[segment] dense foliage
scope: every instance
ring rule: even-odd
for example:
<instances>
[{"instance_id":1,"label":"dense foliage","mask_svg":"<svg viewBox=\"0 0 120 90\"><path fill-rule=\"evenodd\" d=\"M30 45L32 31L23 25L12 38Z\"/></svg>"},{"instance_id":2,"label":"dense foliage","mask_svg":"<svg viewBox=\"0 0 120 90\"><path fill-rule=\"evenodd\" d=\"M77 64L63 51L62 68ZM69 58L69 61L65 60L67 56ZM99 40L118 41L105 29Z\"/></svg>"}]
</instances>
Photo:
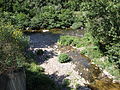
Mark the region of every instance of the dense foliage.
<instances>
[{"instance_id":1,"label":"dense foliage","mask_svg":"<svg viewBox=\"0 0 120 90\"><path fill-rule=\"evenodd\" d=\"M19 68L17 67L21 67L26 60L25 57L25 52L24 54L25 48L26 46L27 48L28 43L27 38L23 36L22 32L20 30L16 30L15 28L12 27L14 26L3 24L2 25L0 21L0 73L6 72L10 70L10 71Z\"/></svg>"},{"instance_id":2,"label":"dense foliage","mask_svg":"<svg viewBox=\"0 0 120 90\"><path fill-rule=\"evenodd\" d=\"M38 28L49 28L47 29L54 28L66 28L70 27L71 23L72 25L73 20L74 20L72 15L72 11L71 11L68 9L59 9L59 7L57 7L54 5L50 6L46 6L42 7L40 12L35 15L31 20L31 26L34 30L34 28L40 29Z\"/></svg>"},{"instance_id":3,"label":"dense foliage","mask_svg":"<svg viewBox=\"0 0 120 90\"><path fill-rule=\"evenodd\" d=\"M73 23L74 22L73 11L78 10L79 10L80 5L79 2L81 1L77 0L43 0L11 0L7 1L1 0L0 4L1 18L2 18L6 21L9 21L14 25L20 28L24 28L29 27L32 29L49 28L69 28Z\"/></svg>"},{"instance_id":4,"label":"dense foliage","mask_svg":"<svg viewBox=\"0 0 120 90\"><path fill-rule=\"evenodd\" d=\"M61 36L59 40L58 39L58 44L68 46L70 45L78 47L82 45L80 42L80 38L79 38L72 36Z\"/></svg>"},{"instance_id":5,"label":"dense foliage","mask_svg":"<svg viewBox=\"0 0 120 90\"><path fill-rule=\"evenodd\" d=\"M87 55L92 59L98 64L100 64L100 66L106 69L111 72L112 75L116 75L119 76L120 74L120 36L120 26L119 28L120 22L120 1L118 0L83 0L80 4L80 11L74 12L75 19L74 22L71 27L74 29L76 29L82 27L86 30L87 33L89 33L89 37L85 35L82 39L76 40L77 39L73 37L65 36L60 38L59 43L63 45L72 45L78 47L84 46L88 45L89 47L82 51L81 53ZM98 57L100 58L102 54L108 57L108 62L107 59L103 62L100 61L100 59L96 59L96 60L94 59ZM74 43L78 43L76 45L72 44Z\"/></svg>"},{"instance_id":6,"label":"dense foliage","mask_svg":"<svg viewBox=\"0 0 120 90\"><path fill-rule=\"evenodd\" d=\"M120 1L118 0L97 0L93 1L90 1L86 3L83 3L83 6L81 6L81 10L82 12L86 12L89 13L85 16L87 17L86 20L86 28L92 35L97 42L97 43L99 46L100 50L101 50L108 55L111 61L120 61L120 26L119 28L120 22Z\"/></svg>"}]
</instances>

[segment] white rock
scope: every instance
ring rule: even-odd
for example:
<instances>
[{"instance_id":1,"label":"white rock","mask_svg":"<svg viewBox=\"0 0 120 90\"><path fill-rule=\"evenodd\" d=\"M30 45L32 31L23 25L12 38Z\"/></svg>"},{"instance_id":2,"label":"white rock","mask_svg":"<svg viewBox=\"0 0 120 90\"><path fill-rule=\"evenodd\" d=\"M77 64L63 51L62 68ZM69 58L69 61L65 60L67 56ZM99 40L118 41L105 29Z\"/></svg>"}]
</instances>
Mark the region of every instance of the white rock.
<instances>
[{"instance_id":1,"label":"white rock","mask_svg":"<svg viewBox=\"0 0 120 90\"><path fill-rule=\"evenodd\" d=\"M44 32L49 32L49 30L41 30Z\"/></svg>"}]
</instances>

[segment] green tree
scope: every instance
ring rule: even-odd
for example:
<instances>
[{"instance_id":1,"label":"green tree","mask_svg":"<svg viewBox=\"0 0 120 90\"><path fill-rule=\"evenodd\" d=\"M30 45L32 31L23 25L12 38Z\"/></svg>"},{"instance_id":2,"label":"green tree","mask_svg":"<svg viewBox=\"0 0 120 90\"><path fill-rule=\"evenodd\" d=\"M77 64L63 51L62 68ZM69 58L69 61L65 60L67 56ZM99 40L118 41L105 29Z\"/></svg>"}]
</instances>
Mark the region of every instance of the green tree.
<instances>
[{"instance_id":1,"label":"green tree","mask_svg":"<svg viewBox=\"0 0 120 90\"><path fill-rule=\"evenodd\" d=\"M26 60L24 50L25 52L25 47L27 47L28 43L27 38L24 37L21 31L17 30L10 25L2 24L0 22L0 73L6 72L8 71L17 69L17 68L22 66L25 61Z\"/></svg>"}]
</instances>

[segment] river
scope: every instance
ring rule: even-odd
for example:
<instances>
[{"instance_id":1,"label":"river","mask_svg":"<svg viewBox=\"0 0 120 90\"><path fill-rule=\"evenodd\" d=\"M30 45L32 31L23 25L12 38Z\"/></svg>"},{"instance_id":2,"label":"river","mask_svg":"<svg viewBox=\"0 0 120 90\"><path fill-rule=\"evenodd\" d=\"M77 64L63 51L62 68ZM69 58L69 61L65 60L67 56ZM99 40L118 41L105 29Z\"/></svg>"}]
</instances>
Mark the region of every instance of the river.
<instances>
[{"instance_id":1,"label":"river","mask_svg":"<svg viewBox=\"0 0 120 90\"><path fill-rule=\"evenodd\" d=\"M62 52L66 52L72 59L72 63L76 65L75 69L73 70L76 70L79 74L81 76L90 83L88 84L90 85L86 85L89 87L93 90L120 90L120 84L118 83L114 83L113 84L112 79L110 79L103 74L102 70L99 69L99 67L97 67L97 65L91 63L91 60L87 57L83 55L82 56L78 50L73 48L69 46L65 46L58 48L58 47L54 49L58 49ZM57 31L57 33L54 29L52 32L32 33L26 34L30 36L30 47L33 48L47 48L51 47L55 45L59 39L61 35L67 35L79 37L83 37L84 35L83 36L84 31L82 30L73 30ZM65 51L70 51L68 52Z\"/></svg>"}]
</instances>

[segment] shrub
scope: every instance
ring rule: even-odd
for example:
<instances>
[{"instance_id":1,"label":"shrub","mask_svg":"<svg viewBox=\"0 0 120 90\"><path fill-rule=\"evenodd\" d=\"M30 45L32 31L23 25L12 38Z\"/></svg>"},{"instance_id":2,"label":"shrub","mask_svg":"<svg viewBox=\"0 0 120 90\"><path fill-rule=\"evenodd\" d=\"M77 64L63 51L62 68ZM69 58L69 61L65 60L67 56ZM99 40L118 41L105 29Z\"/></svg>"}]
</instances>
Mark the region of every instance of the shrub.
<instances>
[{"instance_id":1,"label":"shrub","mask_svg":"<svg viewBox=\"0 0 120 90\"><path fill-rule=\"evenodd\" d=\"M64 79L62 85L62 87L69 89L68 90L72 88L69 87L71 82L69 79Z\"/></svg>"},{"instance_id":2,"label":"shrub","mask_svg":"<svg viewBox=\"0 0 120 90\"><path fill-rule=\"evenodd\" d=\"M10 12L4 12L6 11L2 12L1 11L0 16L2 21L6 23L6 22L10 22L11 24L12 20L12 17L10 17L14 14Z\"/></svg>"},{"instance_id":3,"label":"shrub","mask_svg":"<svg viewBox=\"0 0 120 90\"><path fill-rule=\"evenodd\" d=\"M14 14L12 17L11 15L12 20L11 23L19 28L23 28L29 26L29 16L23 13L18 13Z\"/></svg>"},{"instance_id":4,"label":"shrub","mask_svg":"<svg viewBox=\"0 0 120 90\"><path fill-rule=\"evenodd\" d=\"M64 3L64 7L69 9L72 10L76 11L80 10L80 4L81 0L68 0L68 1Z\"/></svg>"},{"instance_id":5,"label":"shrub","mask_svg":"<svg viewBox=\"0 0 120 90\"><path fill-rule=\"evenodd\" d=\"M30 24L29 19L30 18L29 15L27 15L23 13L18 13L6 12L2 12L0 13L1 19L5 22L9 22L13 25L18 28L22 28L22 29L28 26L29 26L29 22Z\"/></svg>"},{"instance_id":6,"label":"shrub","mask_svg":"<svg viewBox=\"0 0 120 90\"><path fill-rule=\"evenodd\" d=\"M88 17L86 27L87 28L90 33L91 31L92 36L97 40L101 50L105 53L111 57L114 57L110 59L112 60L115 61L117 61L116 59L119 59L120 55L119 51L120 37L119 38L120 34L119 23L120 23L119 18L120 20L120 11L119 13L120 5L120 1L118 0L94 0L96 1L89 2L89 3L83 11L88 11L89 13L87 15L87 19ZM115 60L114 58L115 56L116 58ZM112 52L112 56L111 54ZM115 52L116 51L118 52Z\"/></svg>"},{"instance_id":7,"label":"shrub","mask_svg":"<svg viewBox=\"0 0 120 90\"><path fill-rule=\"evenodd\" d=\"M38 28L36 29L43 28L49 28L47 29L56 28L67 28L71 26L74 20L73 17L73 12L68 9L59 9L59 6L51 5L52 6L49 5L47 6L42 7L39 13L34 16L31 20L31 26L34 28Z\"/></svg>"},{"instance_id":8,"label":"shrub","mask_svg":"<svg viewBox=\"0 0 120 90\"><path fill-rule=\"evenodd\" d=\"M97 48L93 55L87 50L83 51L82 53L91 55L95 57L94 54L95 52L98 53L102 51L104 55L108 56L109 58L108 62L107 60L102 63L101 66L105 66L104 67L105 70L107 67L107 71L111 73L113 75L119 76L120 73L117 72L119 72L120 62L120 44L120 30L119 26L120 20L120 11L119 13L120 5L120 1L118 0L93 0L95 1L90 1L82 2L80 6L81 10L81 12L87 12L87 13L84 18L85 18L84 20L85 28L91 35L94 38L91 40L96 41L94 44L97 45L98 49L97 51ZM101 61L98 59L97 58L96 62L100 62L97 64L100 64ZM95 49L90 48L89 49L90 51ZM102 56L98 54L96 58L100 56ZM114 71L116 72L113 72Z\"/></svg>"},{"instance_id":9,"label":"shrub","mask_svg":"<svg viewBox=\"0 0 120 90\"><path fill-rule=\"evenodd\" d=\"M74 18L74 22L71 27L73 29L78 29L82 27L85 27L86 20L86 16L88 12L84 11L80 12L82 11L75 11L73 14Z\"/></svg>"},{"instance_id":10,"label":"shrub","mask_svg":"<svg viewBox=\"0 0 120 90\"><path fill-rule=\"evenodd\" d=\"M99 58L103 55L102 54L97 46L88 46L90 47L85 47L87 48L83 50L82 49L81 54L83 54L87 56L91 59Z\"/></svg>"},{"instance_id":11,"label":"shrub","mask_svg":"<svg viewBox=\"0 0 120 90\"><path fill-rule=\"evenodd\" d=\"M74 37L68 36L61 36L59 40L58 41L59 44L62 45L66 45L64 46L71 45L74 41Z\"/></svg>"},{"instance_id":12,"label":"shrub","mask_svg":"<svg viewBox=\"0 0 120 90\"><path fill-rule=\"evenodd\" d=\"M70 61L70 57L66 54L62 53L64 54L60 54L58 57L58 59L60 63L64 63Z\"/></svg>"},{"instance_id":13,"label":"shrub","mask_svg":"<svg viewBox=\"0 0 120 90\"><path fill-rule=\"evenodd\" d=\"M74 22L73 11L72 11L68 9L61 9L59 13L57 15L59 23L58 21L59 25L60 23L60 28L69 28L73 23Z\"/></svg>"},{"instance_id":14,"label":"shrub","mask_svg":"<svg viewBox=\"0 0 120 90\"><path fill-rule=\"evenodd\" d=\"M23 35L21 31L17 30L14 28L12 27L14 26L3 24L1 21L0 24L0 73L7 72L7 71L16 69L20 67L21 67L26 60L25 56L25 52L24 52L26 47L28 46L28 39L25 37Z\"/></svg>"},{"instance_id":15,"label":"shrub","mask_svg":"<svg viewBox=\"0 0 120 90\"><path fill-rule=\"evenodd\" d=\"M5 20L9 21L14 25L20 28L24 28L23 29L29 26L29 27L32 26L32 29L49 28L47 29L56 28L69 28L72 24L74 21L73 14L73 10L70 10L69 6L73 5L72 8L74 8L75 4L79 5L78 4L76 0L75 3L71 1L53 0L55 1L49 0L43 0L45 1L39 0L33 1L29 0L25 0L23 1L7 1L9 2L4 1L0 3L1 5L1 9L2 13L6 12L9 14L3 14L3 16L2 16ZM64 4L67 2L68 2L68 4ZM6 4L7 2L7 6ZM67 9L66 7L67 5ZM20 6L22 7L19 7Z\"/></svg>"},{"instance_id":16,"label":"shrub","mask_svg":"<svg viewBox=\"0 0 120 90\"><path fill-rule=\"evenodd\" d=\"M42 28L51 28L56 26L54 26L55 24L55 17L56 19L55 10L55 6L53 5L51 6L46 6L42 7L40 12L34 16L31 20L31 26L34 28L39 28L37 29Z\"/></svg>"}]
</instances>

